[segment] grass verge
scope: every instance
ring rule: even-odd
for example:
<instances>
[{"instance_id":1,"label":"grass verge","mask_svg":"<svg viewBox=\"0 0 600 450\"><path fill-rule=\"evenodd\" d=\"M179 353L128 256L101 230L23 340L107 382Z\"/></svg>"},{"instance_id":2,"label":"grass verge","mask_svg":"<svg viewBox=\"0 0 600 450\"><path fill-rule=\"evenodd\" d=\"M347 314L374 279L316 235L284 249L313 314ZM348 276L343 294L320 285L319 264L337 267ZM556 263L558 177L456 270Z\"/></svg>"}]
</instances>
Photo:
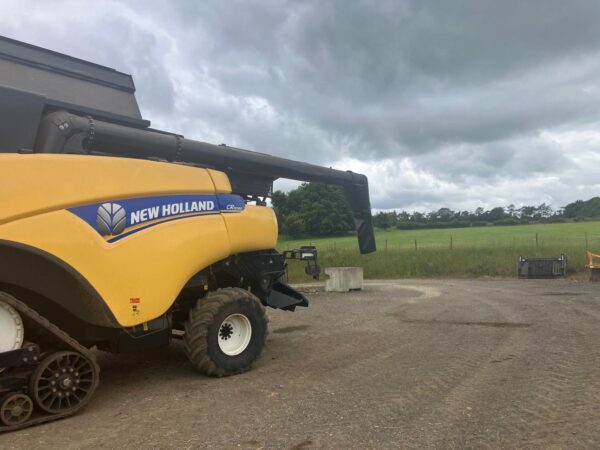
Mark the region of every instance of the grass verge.
<instances>
[{"instance_id":1,"label":"grass verge","mask_svg":"<svg viewBox=\"0 0 600 450\"><path fill-rule=\"evenodd\" d=\"M586 261L586 248L600 253L600 222L539 225L512 227L490 227L467 230L461 229L377 232L378 252L364 256L358 253L355 237L296 240L281 239L279 249L296 248L304 244L315 244L319 250L319 263L322 268L340 266L360 266L364 268L365 278L391 279L412 277L417 278L455 276L468 276L472 277L489 276L512 277L517 275L518 256L533 257L558 257L562 252L568 256L568 274L584 273ZM289 263L290 282L305 282L311 279L304 274L304 263L293 261Z\"/></svg>"}]
</instances>

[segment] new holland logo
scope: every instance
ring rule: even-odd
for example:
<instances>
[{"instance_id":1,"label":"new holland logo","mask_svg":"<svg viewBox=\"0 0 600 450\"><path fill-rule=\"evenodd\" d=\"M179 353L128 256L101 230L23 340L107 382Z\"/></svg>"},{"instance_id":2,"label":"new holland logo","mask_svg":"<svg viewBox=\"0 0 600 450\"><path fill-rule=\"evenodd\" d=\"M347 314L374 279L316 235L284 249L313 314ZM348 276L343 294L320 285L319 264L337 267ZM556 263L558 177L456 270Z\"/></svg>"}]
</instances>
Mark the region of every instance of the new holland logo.
<instances>
[{"instance_id":1,"label":"new holland logo","mask_svg":"<svg viewBox=\"0 0 600 450\"><path fill-rule=\"evenodd\" d=\"M238 195L226 194L175 194L132 198L109 201L78 206L68 210L90 226L109 243L113 243L139 232L166 222L193 218L206 215L240 213L244 211L245 205L244 199Z\"/></svg>"},{"instance_id":2,"label":"new holland logo","mask_svg":"<svg viewBox=\"0 0 600 450\"><path fill-rule=\"evenodd\" d=\"M102 235L117 235L123 232L126 226L126 211L122 206L116 203L105 203L98 207L96 224L98 229Z\"/></svg>"}]
</instances>

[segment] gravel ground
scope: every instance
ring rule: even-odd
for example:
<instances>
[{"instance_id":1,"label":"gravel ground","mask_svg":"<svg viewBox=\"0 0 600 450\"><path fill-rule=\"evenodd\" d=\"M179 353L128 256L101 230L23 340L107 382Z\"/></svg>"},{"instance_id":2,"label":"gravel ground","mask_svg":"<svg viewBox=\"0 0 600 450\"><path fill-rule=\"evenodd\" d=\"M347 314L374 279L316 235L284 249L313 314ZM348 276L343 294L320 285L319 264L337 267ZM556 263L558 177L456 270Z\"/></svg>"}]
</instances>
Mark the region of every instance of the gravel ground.
<instances>
[{"instance_id":1,"label":"gravel ground","mask_svg":"<svg viewBox=\"0 0 600 450\"><path fill-rule=\"evenodd\" d=\"M289 449L336 448L600 448L600 285L579 281L493 280L458 280L369 282L364 291L345 294L311 292L311 307L292 313L270 310L271 332L263 355L250 373L224 379L211 379L196 374L188 364L179 342L164 351L132 356L98 355L102 368L100 389L86 410L72 418L0 436L0 448L228 448L237 449L282 448Z\"/></svg>"}]
</instances>

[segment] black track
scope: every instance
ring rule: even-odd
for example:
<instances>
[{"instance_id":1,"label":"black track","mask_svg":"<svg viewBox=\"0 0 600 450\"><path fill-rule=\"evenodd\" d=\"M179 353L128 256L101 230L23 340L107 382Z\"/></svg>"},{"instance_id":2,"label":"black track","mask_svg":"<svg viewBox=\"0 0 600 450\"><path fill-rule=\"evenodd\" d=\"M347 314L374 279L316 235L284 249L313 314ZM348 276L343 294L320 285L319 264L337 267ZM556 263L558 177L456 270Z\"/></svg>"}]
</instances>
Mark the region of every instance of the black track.
<instances>
[{"instance_id":1,"label":"black track","mask_svg":"<svg viewBox=\"0 0 600 450\"><path fill-rule=\"evenodd\" d=\"M87 360L97 375L100 370L93 353L63 331L23 303L6 293L0 291L0 302L4 302L17 310L22 316L30 321L61 342L65 349L77 353ZM21 424L9 426L0 425L0 433L24 428L30 426L64 418L74 414L87 404L96 389L98 385L98 376L96 376L89 385L88 391L89 393L85 399L85 403L80 405L76 408L54 414L44 412L37 408L37 412L33 415L31 419Z\"/></svg>"}]
</instances>

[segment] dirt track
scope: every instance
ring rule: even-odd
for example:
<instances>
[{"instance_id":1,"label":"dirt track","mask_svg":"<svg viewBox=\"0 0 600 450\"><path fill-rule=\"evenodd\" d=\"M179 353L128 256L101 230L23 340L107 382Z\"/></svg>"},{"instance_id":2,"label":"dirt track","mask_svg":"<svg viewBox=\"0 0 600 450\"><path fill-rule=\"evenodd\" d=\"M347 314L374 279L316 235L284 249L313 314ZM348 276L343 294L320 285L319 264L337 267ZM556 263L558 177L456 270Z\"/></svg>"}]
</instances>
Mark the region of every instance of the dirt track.
<instances>
[{"instance_id":1,"label":"dirt track","mask_svg":"<svg viewBox=\"0 0 600 450\"><path fill-rule=\"evenodd\" d=\"M160 353L130 357L101 355L102 383L91 406L74 418L0 436L0 448L290 448L600 448L600 285L571 281L455 280L369 283L365 291L348 294L311 293L311 308L293 313L270 311L271 331L265 352L251 373L225 379L211 379L196 375L188 365L180 344Z\"/></svg>"}]
</instances>

